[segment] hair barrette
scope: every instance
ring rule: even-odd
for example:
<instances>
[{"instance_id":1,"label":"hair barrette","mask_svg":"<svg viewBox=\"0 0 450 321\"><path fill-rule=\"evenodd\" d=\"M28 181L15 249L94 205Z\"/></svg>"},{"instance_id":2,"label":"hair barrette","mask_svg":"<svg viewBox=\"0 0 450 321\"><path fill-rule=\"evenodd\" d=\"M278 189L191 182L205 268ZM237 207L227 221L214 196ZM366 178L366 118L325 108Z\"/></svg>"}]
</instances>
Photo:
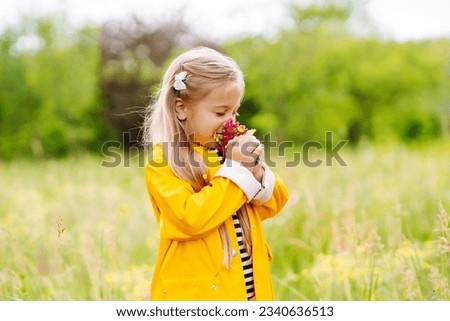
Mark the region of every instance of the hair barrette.
<instances>
[{"instance_id":1,"label":"hair barrette","mask_svg":"<svg viewBox=\"0 0 450 321\"><path fill-rule=\"evenodd\" d=\"M187 76L187 72L186 71L182 71L175 76L175 81L173 86L175 90L179 91L184 90L187 88L185 82Z\"/></svg>"}]
</instances>

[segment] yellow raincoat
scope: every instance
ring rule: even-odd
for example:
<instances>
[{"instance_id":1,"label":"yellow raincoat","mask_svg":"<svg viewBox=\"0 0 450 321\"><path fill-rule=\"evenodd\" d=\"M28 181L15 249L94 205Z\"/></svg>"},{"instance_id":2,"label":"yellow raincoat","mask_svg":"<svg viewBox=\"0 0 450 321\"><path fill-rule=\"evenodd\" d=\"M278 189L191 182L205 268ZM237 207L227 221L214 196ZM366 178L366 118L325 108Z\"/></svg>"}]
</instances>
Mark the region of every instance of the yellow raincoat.
<instances>
[{"instance_id":1,"label":"yellow raincoat","mask_svg":"<svg viewBox=\"0 0 450 321\"><path fill-rule=\"evenodd\" d=\"M242 205L246 204L251 229L253 269L256 300L274 300L269 263L272 256L263 234L262 221L275 215L281 210L288 198L288 192L283 182L276 176L275 185L271 199L263 204L247 203L247 198L243 191L228 178L213 176L221 166L209 166L210 182L201 191L195 192L189 183L175 176L165 160L162 146L157 144L149 154L149 162L146 167L146 179L148 191L156 218L159 224L160 243L151 286L151 300L190 300L194 301L207 300L247 300L242 264L239 255L232 258L230 270L222 266L223 250L218 228L224 221L233 247L239 254L239 248L233 222L231 217ZM216 153L195 149L208 157L208 163L219 163Z\"/></svg>"}]
</instances>

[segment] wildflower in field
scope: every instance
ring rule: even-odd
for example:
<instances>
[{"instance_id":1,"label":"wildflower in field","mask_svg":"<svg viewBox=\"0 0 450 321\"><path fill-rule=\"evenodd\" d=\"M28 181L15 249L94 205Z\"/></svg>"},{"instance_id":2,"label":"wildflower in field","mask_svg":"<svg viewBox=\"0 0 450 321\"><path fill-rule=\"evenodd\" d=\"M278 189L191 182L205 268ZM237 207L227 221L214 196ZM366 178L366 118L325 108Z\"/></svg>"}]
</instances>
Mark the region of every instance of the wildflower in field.
<instances>
[{"instance_id":1,"label":"wildflower in field","mask_svg":"<svg viewBox=\"0 0 450 321\"><path fill-rule=\"evenodd\" d=\"M126 300L148 300L148 289L150 282L148 278L154 268L146 264L143 264L138 266L132 264L127 270L113 271L108 272L104 276L104 281L109 289L114 289L117 297Z\"/></svg>"},{"instance_id":2,"label":"wildflower in field","mask_svg":"<svg viewBox=\"0 0 450 321\"><path fill-rule=\"evenodd\" d=\"M220 133L215 133L214 137L218 145L216 148L221 156L225 157L226 148L230 140L241 135L248 134L253 135L256 130L252 129L248 129L245 125L238 123L240 122L235 122L230 118L224 125L224 131Z\"/></svg>"}]
</instances>

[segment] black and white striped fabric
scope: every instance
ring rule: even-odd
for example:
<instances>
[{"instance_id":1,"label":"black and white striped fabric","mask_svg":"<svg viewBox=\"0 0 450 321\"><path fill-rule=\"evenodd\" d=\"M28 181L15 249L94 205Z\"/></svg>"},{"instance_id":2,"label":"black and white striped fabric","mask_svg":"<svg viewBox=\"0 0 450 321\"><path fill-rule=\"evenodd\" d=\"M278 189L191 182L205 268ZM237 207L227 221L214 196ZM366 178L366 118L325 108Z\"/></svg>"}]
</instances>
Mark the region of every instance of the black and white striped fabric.
<instances>
[{"instance_id":1,"label":"black and white striped fabric","mask_svg":"<svg viewBox=\"0 0 450 321\"><path fill-rule=\"evenodd\" d=\"M255 295L254 285L253 272L253 267L251 257L245 248L244 244L242 228L238 216L236 212L232 217L237 237L239 247L240 255L243 267L245 281L247 296L248 300L252 299Z\"/></svg>"}]
</instances>

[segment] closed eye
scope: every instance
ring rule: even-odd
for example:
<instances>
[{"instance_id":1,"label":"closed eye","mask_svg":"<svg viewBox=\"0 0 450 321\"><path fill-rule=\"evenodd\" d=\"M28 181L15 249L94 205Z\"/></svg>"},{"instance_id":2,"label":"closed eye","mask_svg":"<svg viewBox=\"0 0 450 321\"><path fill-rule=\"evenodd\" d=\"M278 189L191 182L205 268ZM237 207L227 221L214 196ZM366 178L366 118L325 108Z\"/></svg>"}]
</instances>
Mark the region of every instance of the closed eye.
<instances>
[{"instance_id":1,"label":"closed eye","mask_svg":"<svg viewBox=\"0 0 450 321\"><path fill-rule=\"evenodd\" d=\"M222 112L215 112L215 113L217 116L222 117L228 114L228 111L226 110ZM236 117L239 116L239 113L236 111L232 113L232 117Z\"/></svg>"}]
</instances>

